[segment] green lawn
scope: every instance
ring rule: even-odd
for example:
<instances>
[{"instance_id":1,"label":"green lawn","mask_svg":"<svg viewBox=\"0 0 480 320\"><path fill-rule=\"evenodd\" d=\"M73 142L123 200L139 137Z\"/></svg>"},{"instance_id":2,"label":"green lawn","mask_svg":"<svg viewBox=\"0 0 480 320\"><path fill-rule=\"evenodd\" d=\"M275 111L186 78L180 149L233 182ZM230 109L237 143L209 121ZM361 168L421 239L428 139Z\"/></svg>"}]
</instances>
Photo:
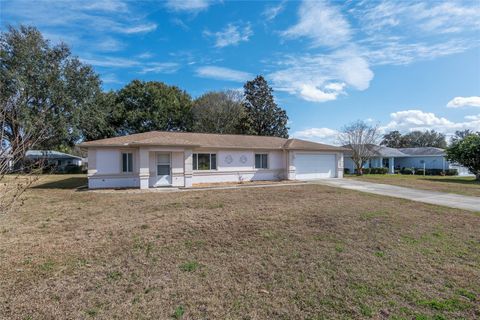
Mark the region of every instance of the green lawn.
<instances>
[{"instance_id":1,"label":"green lawn","mask_svg":"<svg viewBox=\"0 0 480 320\"><path fill-rule=\"evenodd\" d=\"M23 206L6 216L0 216L0 319L11 319L472 319L480 317L480 214L319 185L292 185L279 187L161 193L157 192L128 193L121 191L107 193L78 190L86 181L85 176L47 176L28 192Z\"/></svg>"},{"instance_id":2,"label":"green lawn","mask_svg":"<svg viewBox=\"0 0 480 320\"><path fill-rule=\"evenodd\" d=\"M454 193L471 196L476 196L480 197L480 182L476 181L474 177L442 176L431 176L409 175L404 175L400 174L390 175L369 174L361 176L351 175L345 175L346 178L354 179L363 181L409 187L427 190L446 192L450 193Z\"/></svg>"}]
</instances>

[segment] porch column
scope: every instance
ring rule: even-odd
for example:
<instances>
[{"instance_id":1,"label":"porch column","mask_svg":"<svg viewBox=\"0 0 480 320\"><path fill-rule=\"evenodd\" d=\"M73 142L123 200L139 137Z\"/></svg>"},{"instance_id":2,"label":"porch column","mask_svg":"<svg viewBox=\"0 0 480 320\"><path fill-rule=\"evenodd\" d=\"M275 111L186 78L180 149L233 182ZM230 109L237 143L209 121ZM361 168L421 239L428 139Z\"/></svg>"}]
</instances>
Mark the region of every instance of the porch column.
<instances>
[{"instance_id":1,"label":"porch column","mask_svg":"<svg viewBox=\"0 0 480 320\"><path fill-rule=\"evenodd\" d=\"M192 187L193 171L193 154L192 150L185 150L184 153L184 186L187 188Z\"/></svg>"},{"instance_id":2,"label":"porch column","mask_svg":"<svg viewBox=\"0 0 480 320\"><path fill-rule=\"evenodd\" d=\"M394 167L395 169L394 160L396 158L392 157L389 160L389 172L390 174L394 174L395 172Z\"/></svg>"},{"instance_id":3,"label":"porch column","mask_svg":"<svg viewBox=\"0 0 480 320\"><path fill-rule=\"evenodd\" d=\"M337 178L343 178L344 170L344 157L343 153L338 153L336 154L337 164Z\"/></svg>"},{"instance_id":4,"label":"porch column","mask_svg":"<svg viewBox=\"0 0 480 320\"><path fill-rule=\"evenodd\" d=\"M140 189L148 189L149 187L149 151L146 149L140 148L139 151L139 173Z\"/></svg>"}]
</instances>

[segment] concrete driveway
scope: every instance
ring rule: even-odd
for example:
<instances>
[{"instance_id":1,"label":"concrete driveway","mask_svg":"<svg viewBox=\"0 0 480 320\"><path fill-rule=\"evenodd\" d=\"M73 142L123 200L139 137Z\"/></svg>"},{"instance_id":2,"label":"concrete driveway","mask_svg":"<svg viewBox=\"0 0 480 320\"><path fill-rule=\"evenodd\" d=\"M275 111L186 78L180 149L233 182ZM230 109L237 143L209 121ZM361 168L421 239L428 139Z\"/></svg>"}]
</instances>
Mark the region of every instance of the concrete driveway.
<instances>
[{"instance_id":1,"label":"concrete driveway","mask_svg":"<svg viewBox=\"0 0 480 320\"><path fill-rule=\"evenodd\" d=\"M480 211L480 197L458 195L456 194L431 191L409 188L390 185L373 183L361 181L355 181L348 179L323 179L309 182L312 183L319 184L365 192L393 197L400 198L437 205L441 205L449 207L473 211Z\"/></svg>"}]
</instances>

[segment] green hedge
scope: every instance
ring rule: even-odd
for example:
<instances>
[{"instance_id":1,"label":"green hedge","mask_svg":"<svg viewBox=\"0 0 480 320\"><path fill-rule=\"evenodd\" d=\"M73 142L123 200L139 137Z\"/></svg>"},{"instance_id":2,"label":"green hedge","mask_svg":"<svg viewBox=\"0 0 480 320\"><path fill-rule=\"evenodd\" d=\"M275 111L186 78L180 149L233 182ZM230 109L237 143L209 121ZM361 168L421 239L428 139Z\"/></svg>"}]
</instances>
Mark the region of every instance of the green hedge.
<instances>
[{"instance_id":1,"label":"green hedge","mask_svg":"<svg viewBox=\"0 0 480 320\"><path fill-rule=\"evenodd\" d=\"M362 174L387 174L388 172L388 168L378 167L380 168L363 168L362 172L364 173ZM358 170L355 170L355 174L357 171Z\"/></svg>"}]
</instances>

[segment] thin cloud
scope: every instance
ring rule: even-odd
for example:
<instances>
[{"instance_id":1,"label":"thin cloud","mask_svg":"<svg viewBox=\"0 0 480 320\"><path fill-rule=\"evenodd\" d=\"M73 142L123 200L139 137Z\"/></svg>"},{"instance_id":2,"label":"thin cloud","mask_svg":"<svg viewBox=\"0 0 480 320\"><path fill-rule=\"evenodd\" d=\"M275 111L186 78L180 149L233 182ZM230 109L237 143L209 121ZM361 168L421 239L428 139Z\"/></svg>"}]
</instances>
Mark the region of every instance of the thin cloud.
<instances>
[{"instance_id":1,"label":"thin cloud","mask_svg":"<svg viewBox=\"0 0 480 320\"><path fill-rule=\"evenodd\" d=\"M251 26L248 22L244 27L237 24L229 24L221 31L216 32L204 31L204 36L211 37L215 38L215 47L221 48L234 45L238 45L241 42L245 42L249 41L249 39L253 34Z\"/></svg>"},{"instance_id":2,"label":"thin cloud","mask_svg":"<svg viewBox=\"0 0 480 320\"><path fill-rule=\"evenodd\" d=\"M167 8L168 8L174 11L179 11L196 12L200 11L205 10L211 5L213 1L205 0L168 0L166 3Z\"/></svg>"},{"instance_id":3,"label":"thin cloud","mask_svg":"<svg viewBox=\"0 0 480 320\"><path fill-rule=\"evenodd\" d=\"M447 105L448 108L452 108L471 107L480 107L480 96L472 96L470 97L456 97L449 101Z\"/></svg>"},{"instance_id":4,"label":"thin cloud","mask_svg":"<svg viewBox=\"0 0 480 320\"><path fill-rule=\"evenodd\" d=\"M311 41L311 47L325 46L330 47L337 47L346 43L351 39L352 33L349 23L343 16L336 6L329 5L324 1L304 1L300 6L298 13L299 21L294 25L281 33L282 36L288 39L307 38Z\"/></svg>"},{"instance_id":5,"label":"thin cloud","mask_svg":"<svg viewBox=\"0 0 480 320\"><path fill-rule=\"evenodd\" d=\"M286 1L283 1L278 4L279 5L273 6L266 6L263 12L262 11L262 15L267 21L271 21L273 20L285 9Z\"/></svg>"},{"instance_id":6,"label":"thin cloud","mask_svg":"<svg viewBox=\"0 0 480 320\"><path fill-rule=\"evenodd\" d=\"M244 82L253 78L253 75L247 72L245 72L228 68L215 66L205 66L196 69L196 75L203 78L208 78L212 79L239 82Z\"/></svg>"},{"instance_id":7,"label":"thin cloud","mask_svg":"<svg viewBox=\"0 0 480 320\"><path fill-rule=\"evenodd\" d=\"M170 62L156 62L148 64L139 71L140 74L152 73L156 73L171 74L176 72L180 69L180 65L178 63Z\"/></svg>"}]
</instances>

